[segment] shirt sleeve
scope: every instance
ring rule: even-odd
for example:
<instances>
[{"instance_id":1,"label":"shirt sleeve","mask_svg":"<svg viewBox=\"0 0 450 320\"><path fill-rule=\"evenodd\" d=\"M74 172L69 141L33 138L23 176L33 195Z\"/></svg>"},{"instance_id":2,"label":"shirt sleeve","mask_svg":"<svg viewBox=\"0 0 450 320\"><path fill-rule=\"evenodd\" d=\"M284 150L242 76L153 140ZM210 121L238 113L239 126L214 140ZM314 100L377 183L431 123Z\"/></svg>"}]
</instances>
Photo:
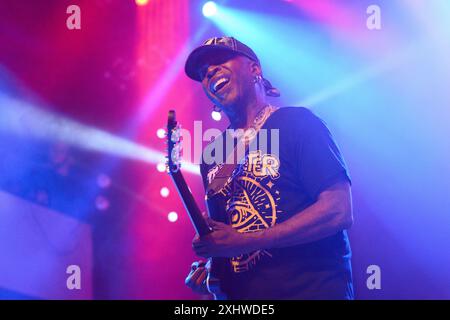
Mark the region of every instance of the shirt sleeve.
<instances>
[{"instance_id":1,"label":"shirt sleeve","mask_svg":"<svg viewBox=\"0 0 450 320\"><path fill-rule=\"evenodd\" d=\"M309 110L301 123L299 142L297 145L298 167L298 176L301 185L305 192L313 199L317 199L318 195L327 188L338 181L347 180L350 184L351 180L345 162L338 147L333 138L331 133L324 122Z\"/></svg>"}]
</instances>

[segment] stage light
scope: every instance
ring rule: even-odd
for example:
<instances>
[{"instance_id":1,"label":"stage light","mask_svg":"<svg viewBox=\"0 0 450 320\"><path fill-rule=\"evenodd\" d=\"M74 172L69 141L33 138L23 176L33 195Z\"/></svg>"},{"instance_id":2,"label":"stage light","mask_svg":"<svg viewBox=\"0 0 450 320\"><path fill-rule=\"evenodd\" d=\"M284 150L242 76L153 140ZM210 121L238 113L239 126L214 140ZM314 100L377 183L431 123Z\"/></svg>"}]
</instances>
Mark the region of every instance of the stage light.
<instances>
[{"instance_id":1,"label":"stage light","mask_svg":"<svg viewBox=\"0 0 450 320\"><path fill-rule=\"evenodd\" d=\"M160 194L161 196L165 198L168 197L170 192L168 188L167 187L163 187L162 189L161 187Z\"/></svg>"},{"instance_id":2,"label":"stage light","mask_svg":"<svg viewBox=\"0 0 450 320\"><path fill-rule=\"evenodd\" d=\"M6 132L20 136L38 139L42 141L55 141L87 150L95 151L138 161L142 161L153 164L164 162L165 154L159 151L101 130L94 127L90 127L74 121L49 112L42 108L36 107L28 102L16 99L0 93L0 106L7 105L9 108L0 108L0 132ZM194 174L200 174L198 165L192 163L187 161L183 161L183 168L185 172L190 172Z\"/></svg>"},{"instance_id":3,"label":"stage light","mask_svg":"<svg viewBox=\"0 0 450 320\"><path fill-rule=\"evenodd\" d=\"M217 11L217 7L216 3L212 1L208 1L203 5L202 12L205 17L211 17L215 15L216 15Z\"/></svg>"},{"instance_id":4,"label":"stage light","mask_svg":"<svg viewBox=\"0 0 450 320\"><path fill-rule=\"evenodd\" d=\"M176 222L178 219L178 214L175 212L173 211L169 213L168 216L168 220L171 222Z\"/></svg>"},{"instance_id":5,"label":"stage light","mask_svg":"<svg viewBox=\"0 0 450 320\"><path fill-rule=\"evenodd\" d=\"M135 0L136 5L140 6L144 6L148 4L149 2L149 0Z\"/></svg>"},{"instance_id":6,"label":"stage light","mask_svg":"<svg viewBox=\"0 0 450 320\"><path fill-rule=\"evenodd\" d=\"M166 137L166 130L162 128L161 128L157 130L157 134L158 138L161 138L162 139Z\"/></svg>"},{"instance_id":7,"label":"stage light","mask_svg":"<svg viewBox=\"0 0 450 320\"><path fill-rule=\"evenodd\" d=\"M157 166L157 170L160 172L165 172L166 170L166 165L163 163L158 163Z\"/></svg>"},{"instance_id":8,"label":"stage light","mask_svg":"<svg viewBox=\"0 0 450 320\"><path fill-rule=\"evenodd\" d=\"M97 185L101 188L105 189L109 187L111 184L111 179L108 175L104 174L99 174L97 177Z\"/></svg>"},{"instance_id":9,"label":"stage light","mask_svg":"<svg viewBox=\"0 0 450 320\"><path fill-rule=\"evenodd\" d=\"M100 195L96 197L95 201L95 205L97 209L97 210L101 211L105 211L110 207L110 203L108 199L105 197L101 195Z\"/></svg>"},{"instance_id":10,"label":"stage light","mask_svg":"<svg viewBox=\"0 0 450 320\"><path fill-rule=\"evenodd\" d=\"M221 113L216 111L212 111L211 115L212 119L216 121L220 121L221 119Z\"/></svg>"}]
</instances>

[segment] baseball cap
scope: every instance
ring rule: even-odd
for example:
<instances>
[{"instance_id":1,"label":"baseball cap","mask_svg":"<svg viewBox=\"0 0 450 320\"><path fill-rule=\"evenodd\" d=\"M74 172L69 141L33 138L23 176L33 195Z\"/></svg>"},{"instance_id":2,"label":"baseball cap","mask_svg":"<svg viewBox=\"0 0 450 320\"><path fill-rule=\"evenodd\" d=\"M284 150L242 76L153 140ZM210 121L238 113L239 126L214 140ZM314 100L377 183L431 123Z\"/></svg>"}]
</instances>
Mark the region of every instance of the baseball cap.
<instances>
[{"instance_id":1,"label":"baseball cap","mask_svg":"<svg viewBox=\"0 0 450 320\"><path fill-rule=\"evenodd\" d=\"M258 57L252 49L243 43L232 37L214 37L207 40L200 46L193 50L188 57L185 66L185 71L188 77L196 81L201 81L200 70L203 65L214 56L220 53L227 53L246 56L248 58L260 64ZM267 95L277 97L281 95L278 89L274 88L267 79L263 78L263 82Z\"/></svg>"}]
</instances>

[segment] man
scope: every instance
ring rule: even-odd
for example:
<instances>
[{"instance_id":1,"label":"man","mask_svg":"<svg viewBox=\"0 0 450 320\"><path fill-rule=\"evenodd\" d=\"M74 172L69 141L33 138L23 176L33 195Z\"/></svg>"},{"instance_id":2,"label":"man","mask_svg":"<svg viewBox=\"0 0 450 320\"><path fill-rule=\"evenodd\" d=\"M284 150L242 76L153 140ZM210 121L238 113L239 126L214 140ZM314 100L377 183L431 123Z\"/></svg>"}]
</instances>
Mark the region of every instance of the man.
<instances>
[{"instance_id":1,"label":"man","mask_svg":"<svg viewBox=\"0 0 450 320\"><path fill-rule=\"evenodd\" d=\"M214 108L224 112L230 123L229 129L253 129L258 132L277 129L279 142L277 153L267 149L248 150L243 161L236 165L231 178L220 193L224 204L222 214L224 223L208 219L214 232L202 238L194 237L193 248L197 255L204 257L225 257L230 270L225 279L220 279L229 299L354 299L350 259L351 253L346 231L353 223L352 212L350 181L344 161L325 124L308 109L299 107L276 108L267 103L267 96L278 96L279 92L263 76L259 60L254 52L244 44L231 37L211 38L191 53L186 62L185 71L190 78L201 83L206 95L214 103ZM185 282L196 292L206 293L205 280L209 271L203 262L193 263L192 269ZM203 180L208 191L223 166L219 163L202 162L201 169Z\"/></svg>"}]
</instances>

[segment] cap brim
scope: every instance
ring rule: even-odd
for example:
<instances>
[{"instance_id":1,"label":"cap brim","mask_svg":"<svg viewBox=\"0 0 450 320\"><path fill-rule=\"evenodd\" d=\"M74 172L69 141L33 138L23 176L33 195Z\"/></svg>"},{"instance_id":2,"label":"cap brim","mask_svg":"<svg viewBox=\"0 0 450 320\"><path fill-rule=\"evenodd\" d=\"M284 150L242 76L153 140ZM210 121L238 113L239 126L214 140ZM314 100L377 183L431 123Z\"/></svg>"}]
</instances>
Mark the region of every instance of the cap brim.
<instances>
[{"instance_id":1,"label":"cap brim","mask_svg":"<svg viewBox=\"0 0 450 320\"><path fill-rule=\"evenodd\" d=\"M185 66L185 72L187 76L196 81L201 81L200 72L200 68L207 63L212 63L217 56L217 53L221 53L226 52L235 55L242 55L241 53L237 52L231 48L226 46L214 45L202 45L191 52L187 59Z\"/></svg>"}]
</instances>

